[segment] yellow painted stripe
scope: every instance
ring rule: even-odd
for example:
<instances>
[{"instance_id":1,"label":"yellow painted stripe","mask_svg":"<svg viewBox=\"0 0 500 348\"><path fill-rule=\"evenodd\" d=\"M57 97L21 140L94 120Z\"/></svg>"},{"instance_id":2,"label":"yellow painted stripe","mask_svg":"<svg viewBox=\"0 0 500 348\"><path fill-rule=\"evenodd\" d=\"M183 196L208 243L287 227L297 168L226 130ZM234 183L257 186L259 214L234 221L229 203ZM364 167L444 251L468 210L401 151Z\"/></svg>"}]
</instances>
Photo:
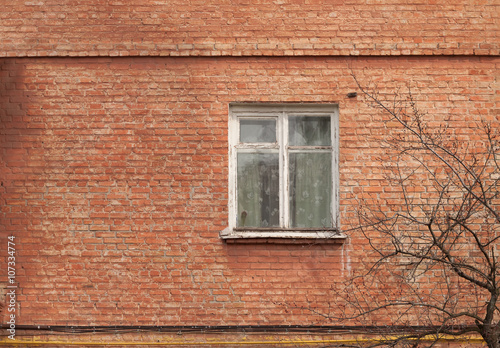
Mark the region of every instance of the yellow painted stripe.
<instances>
[{"instance_id":1,"label":"yellow painted stripe","mask_svg":"<svg viewBox=\"0 0 500 348\"><path fill-rule=\"evenodd\" d=\"M315 340L299 340L267 341L211 341L189 342L184 341L170 342L122 342L118 341L106 342L78 341L54 341L4 340L0 341L0 345L63 345L76 345L99 346L170 346L183 345L187 346L206 345L239 345L243 346L250 345L298 345L302 344L306 345L317 344L333 344L374 343L393 340L399 337L390 337L382 338L349 339ZM466 337L440 336L439 341L448 341L468 343L484 343L483 339L479 337ZM434 341L436 337L426 337L419 339L422 341ZM412 341L417 339L408 339Z\"/></svg>"}]
</instances>

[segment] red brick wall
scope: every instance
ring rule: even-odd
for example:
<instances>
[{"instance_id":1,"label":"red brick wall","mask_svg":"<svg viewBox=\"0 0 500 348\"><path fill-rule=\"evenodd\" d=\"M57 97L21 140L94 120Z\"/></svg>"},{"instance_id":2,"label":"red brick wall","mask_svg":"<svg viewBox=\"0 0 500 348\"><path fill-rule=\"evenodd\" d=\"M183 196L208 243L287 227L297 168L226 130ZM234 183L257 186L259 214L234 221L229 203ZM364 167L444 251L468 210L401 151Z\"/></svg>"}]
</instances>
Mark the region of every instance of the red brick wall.
<instances>
[{"instance_id":1,"label":"red brick wall","mask_svg":"<svg viewBox=\"0 0 500 348\"><path fill-rule=\"evenodd\" d=\"M0 224L2 246L8 233L17 235L18 324L131 325L315 324L322 317L288 306L312 303L321 310L337 304L330 289L339 287L352 271L361 269L368 247L358 232L350 234L345 244L292 245L286 244L225 244L217 234L227 226L227 115L229 102L299 102L338 103L340 112L340 166L341 222L344 229L356 223L353 211L357 200L369 192L382 192L385 184L380 163L381 141L389 131L380 110L370 107L363 96L350 100L345 94L357 90L351 75L351 68L363 84L377 83L382 96L410 84L421 108L431 113L435 122L449 117L451 127L470 135L472 122L484 117L499 125L497 80L500 61L497 57L441 57L357 58L205 58L21 58L0 60ZM0 255L5 257L5 248L1 247Z\"/></svg>"},{"instance_id":2,"label":"red brick wall","mask_svg":"<svg viewBox=\"0 0 500 348\"><path fill-rule=\"evenodd\" d=\"M493 54L499 55L499 4L497 0L412 1L368 1L364 0L326 1L309 0L287 1L169 1L144 0L137 2L114 0L87 1L51 0L31 0L27 1L3 1L0 16L0 56L123 56L166 55L175 56L198 55L212 56L229 55L350 55Z\"/></svg>"}]
</instances>

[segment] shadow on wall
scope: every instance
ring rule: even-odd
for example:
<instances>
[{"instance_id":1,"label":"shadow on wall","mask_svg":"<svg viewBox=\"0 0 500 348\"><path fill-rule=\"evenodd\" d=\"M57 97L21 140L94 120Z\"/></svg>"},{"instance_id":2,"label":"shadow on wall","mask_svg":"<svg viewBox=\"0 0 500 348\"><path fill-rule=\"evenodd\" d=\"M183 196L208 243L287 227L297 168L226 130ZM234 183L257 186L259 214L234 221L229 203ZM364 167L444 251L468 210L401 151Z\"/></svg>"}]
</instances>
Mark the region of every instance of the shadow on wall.
<instances>
[{"instance_id":1,"label":"shadow on wall","mask_svg":"<svg viewBox=\"0 0 500 348\"><path fill-rule=\"evenodd\" d=\"M0 229L8 233L22 233L27 227L27 220L26 209L33 209L28 206L26 199L28 192L26 180L33 180L33 175L40 174L34 169L34 164L29 162L29 156L36 148L40 149L41 145L38 136L44 130L34 127L28 120L29 103L31 94L26 82L22 76L25 70L21 60L3 59L0 63L0 192L0 206L3 208L0 213Z\"/></svg>"},{"instance_id":2,"label":"shadow on wall","mask_svg":"<svg viewBox=\"0 0 500 348\"><path fill-rule=\"evenodd\" d=\"M30 133L24 118L26 111L23 107L29 98L23 91L22 83L20 78L25 67L17 61L10 59L0 59L0 234L2 243L5 246L0 248L0 260L7 260L6 237L14 234L25 233L27 228L25 211L29 208L24 199L26 192L23 179L24 171L23 167L27 157L28 150L23 144L23 137ZM7 322L8 314L6 305L7 281L0 282L0 321ZM7 269L2 267L1 274L7 273ZM3 266L8 263L0 262Z\"/></svg>"}]
</instances>

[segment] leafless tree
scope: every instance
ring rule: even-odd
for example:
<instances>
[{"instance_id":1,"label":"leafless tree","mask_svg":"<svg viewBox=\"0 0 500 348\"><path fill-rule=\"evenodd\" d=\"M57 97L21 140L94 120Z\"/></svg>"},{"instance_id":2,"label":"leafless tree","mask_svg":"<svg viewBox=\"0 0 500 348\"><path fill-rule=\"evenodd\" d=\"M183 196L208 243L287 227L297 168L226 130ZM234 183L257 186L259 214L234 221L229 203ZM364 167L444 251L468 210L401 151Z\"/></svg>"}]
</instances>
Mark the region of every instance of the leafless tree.
<instances>
[{"instance_id":1,"label":"leafless tree","mask_svg":"<svg viewBox=\"0 0 500 348\"><path fill-rule=\"evenodd\" d=\"M370 251L366 258L368 264L367 271L352 278L339 295L343 297L345 304L324 315L330 319L350 321L358 320L368 324L387 322L385 332L393 335L375 344L381 346L411 346L432 345L443 335L479 334L490 347L500 347L500 315L498 306L500 293L499 254L500 222L500 161L499 120L493 118L472 124L471 118L464 116L464 121L450 120L439 123L432 119L432 115L421 113L411 93L399 94L390 99L362 86L354 76L363 97L390 117L387 124L391 132L382 161L386 172L388 185L381 194L364 197L357 214L361 232L369 243ZM436 338L430 342L426 341L429 336Z\"/></svg>"}]
</instances>

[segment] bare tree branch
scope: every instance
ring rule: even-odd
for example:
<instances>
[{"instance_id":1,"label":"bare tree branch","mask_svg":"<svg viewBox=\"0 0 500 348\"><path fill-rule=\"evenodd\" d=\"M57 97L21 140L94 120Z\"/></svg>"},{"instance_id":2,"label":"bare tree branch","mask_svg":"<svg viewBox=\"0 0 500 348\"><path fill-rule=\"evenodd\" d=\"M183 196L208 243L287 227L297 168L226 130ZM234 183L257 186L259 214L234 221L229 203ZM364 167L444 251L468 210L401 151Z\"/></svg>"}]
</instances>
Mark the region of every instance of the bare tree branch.
<instances>
[{"instance_id":1,"label":"bare tree branch","mask_svg":"<svg viewBox=\"0 0 500 348\"><path fill-rule=\"evenodd\" d=\"M460 129L459 135L471 134L470 142L462 140L450 121L440 124L434 120L426 121L427 115L420 110L415 97L410 91L405 95L398 93L383 99L379 91L364 88L353 73L354 81L366 98L388 116L390 131L385 144L382 165L387 175L390 195L363 199L357 211L359 223L350 233L358 232L366 238L370 249L365 268L354 274L341 290L335 290L335 296L343 298L342 306L330 306L328 312L305 305L302 309L312 311L324 319L342 322L377 322L379 316L392 319L388 329L423 322L428 329L377 342L372 346L420 346L423 336L446 334L457 335L474 332L481 335L489 347L500 348L499 266L496 255L500 242L500 126L478 121L477 129ZM382 292L378 287L387 283Z\"/></svg>"}]
</instances>

